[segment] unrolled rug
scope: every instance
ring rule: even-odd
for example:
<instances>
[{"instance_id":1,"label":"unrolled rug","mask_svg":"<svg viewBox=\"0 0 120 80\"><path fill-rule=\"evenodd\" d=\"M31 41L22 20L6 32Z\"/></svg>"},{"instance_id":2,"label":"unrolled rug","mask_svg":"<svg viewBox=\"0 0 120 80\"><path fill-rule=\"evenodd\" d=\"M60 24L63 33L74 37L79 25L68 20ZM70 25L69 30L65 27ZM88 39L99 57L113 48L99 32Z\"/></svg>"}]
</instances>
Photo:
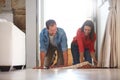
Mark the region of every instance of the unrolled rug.
<instances>
[{"instance_id":1,"label":"unrolled rug","mask_svg":"<svg viewBox=\"0 0 120 80\"><path fill-rule=\"evenodd\" d=\"M93 65L87 61L85 62L84 62L74 65L63 67L59 66L61 67L57 67L56 68L61 69L84 69L95 68L97 67ZM54 66L53 70L55 68L55 67Z\"/></svg>"}]
</instances>

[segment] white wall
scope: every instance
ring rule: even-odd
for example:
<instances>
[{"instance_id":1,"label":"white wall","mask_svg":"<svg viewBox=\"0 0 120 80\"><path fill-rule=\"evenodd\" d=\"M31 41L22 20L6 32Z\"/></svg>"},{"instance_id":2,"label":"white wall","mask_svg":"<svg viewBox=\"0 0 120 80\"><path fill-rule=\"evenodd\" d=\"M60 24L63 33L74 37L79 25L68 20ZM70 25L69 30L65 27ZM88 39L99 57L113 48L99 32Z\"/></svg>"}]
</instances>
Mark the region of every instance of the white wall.
<instances>
[{"instance_id":1,"label":"white wall","mask_svg":"<svg viewBox=\"0 0 120 80\"><path fill-rule=\"evenodd\" d=\"M37 28L36 23L37 25L36 20L36 0L26 0L26 57L27 55L26 60L26 64L27 68L32 68L36 66L36 52L37 54L36 48L37 50L36 43L36 26Z\"/></svg>"},{"instance_id":2,"label":"white wall","mask_svg":"<svg viewBox=\"0 0 120 80\"><path fill-rule=\"evenodd\" d=\"M58 27L59 27L63 28L66 33L68 39L67 40L68 44L68 48L71 48L71 43L73 39L73 38L76 34L76 32L78 29L79 28L83 25L84 21L86 21L88 19L93 19L95 13L92 12L94 12L93 10L95 9L93 9L95 6L93 2L97 1L95 0L43 0L44 2L44 6L43 4L44 10L44 25L43 25L45 28L45 22L49 19L55 19ZM66 5L67 3L67 7ZM85 4L87 5L84 5Z\"/></svg>"},{"instance_id":3,"label":"white wall","mask_svg":"<svg viewBox=\"0 0 120 80\"><path fill-rule=\"evenodd\" d=\"M11 8L11 0L6 0L5 7L2 7L2 11L0 13L0 19L6 19L8 21L13 22L13 14Z\"/></svg>"},{"instance_id":4,"label":"white wall","mask_svg":"<svg viewBox=\"0 0 120 80\"><path fill-rule=\"evenodd\" d=\"M3 7L3 10L7 10L8 11L12 9L11 6L11 0L5 0L5 7Z\"/></svg>"},{"instance_id":5,"label":"white wall","mask_svg":"<svg viewBox=\"0 0 120 80\"><path fill-rule=\"evenodd\" d=\"M97 33L98 47L98 59L99 57L101 47L104 34L106 22L108 15L109 9L108 11L109 5L107 0L102 6L100 6L102 5L98 6L97 11L98 9L97 14Z\"/></svg>"}]
</instances>

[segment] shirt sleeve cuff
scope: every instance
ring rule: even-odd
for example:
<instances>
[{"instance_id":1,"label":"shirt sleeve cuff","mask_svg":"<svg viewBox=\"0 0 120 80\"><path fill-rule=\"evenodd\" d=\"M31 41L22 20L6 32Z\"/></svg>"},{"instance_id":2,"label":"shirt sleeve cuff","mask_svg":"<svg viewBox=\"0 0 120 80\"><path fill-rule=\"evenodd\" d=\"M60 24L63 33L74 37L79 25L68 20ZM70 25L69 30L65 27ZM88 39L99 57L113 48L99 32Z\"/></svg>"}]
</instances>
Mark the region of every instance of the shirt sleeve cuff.
<instances>
[{"instance_id":1,"label":"shirt sleeve cuff","mask_svg":"<svg viewBox=\"0 0 120 80\"><path fill-rule=\"evenodd\" d=\"M47 51L45 49L41 49L39 50L45 52L46 55Z\"/></svg>"},{"instance_id":2,"label":"shirt sleeve cuff","mask_svg":"<svg viewBox=\"0 0 120 80\"><path fill-rule=\"evenodd\" d=\"M62 48L62 50L63 52L67 50L67 48Z\"/></svg>"}]
</instances>

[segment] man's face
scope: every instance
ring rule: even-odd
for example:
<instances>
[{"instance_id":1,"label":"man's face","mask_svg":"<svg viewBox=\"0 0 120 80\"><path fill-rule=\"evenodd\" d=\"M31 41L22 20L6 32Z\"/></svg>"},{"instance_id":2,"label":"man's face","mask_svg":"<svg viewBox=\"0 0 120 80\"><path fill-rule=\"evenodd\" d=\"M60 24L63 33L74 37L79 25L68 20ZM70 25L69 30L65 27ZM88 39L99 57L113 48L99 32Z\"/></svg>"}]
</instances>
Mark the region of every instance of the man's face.
<instances>
[{"instance_id":1,"label":"man's face","mask_svg":"<svg viewBox=\"0 0 120 80\"><path fill-rule=\"evenodd\" d=\"M55 36L55 35L57 31L57 28L55 23L54 25L50 26L49 27L48 31L51 36Z\"/></svg>"},{"instance_id":2,"label":"man's face","mask_svg":"<svg viewBox=\"0 0 120 80\"><path fill-rule=\"evenodd\" d=\"M84 26L84 30L85 36L88 36L89 35L91 31L91 27L89 26Z\"/></svg>"}]
</instances>

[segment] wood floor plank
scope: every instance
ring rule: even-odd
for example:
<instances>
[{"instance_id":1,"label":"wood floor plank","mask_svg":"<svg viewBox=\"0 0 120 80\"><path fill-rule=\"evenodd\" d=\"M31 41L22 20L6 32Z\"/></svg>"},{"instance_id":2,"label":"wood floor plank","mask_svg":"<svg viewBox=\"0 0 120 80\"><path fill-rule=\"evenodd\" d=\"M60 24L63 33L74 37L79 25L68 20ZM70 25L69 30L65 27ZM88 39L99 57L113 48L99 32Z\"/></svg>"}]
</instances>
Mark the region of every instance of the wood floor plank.
<instances>
[{"instance_id":1,"label":"wood floor plank","mask_svg":"<svg viewBox=\"0 0 120 80\"><path fill-rule=\"evenodd\" d=\"M120 69L25 69L23 70L18 70L7 72L0 72L0 80L120 80Z\"/></svg>"}]
</instances>

